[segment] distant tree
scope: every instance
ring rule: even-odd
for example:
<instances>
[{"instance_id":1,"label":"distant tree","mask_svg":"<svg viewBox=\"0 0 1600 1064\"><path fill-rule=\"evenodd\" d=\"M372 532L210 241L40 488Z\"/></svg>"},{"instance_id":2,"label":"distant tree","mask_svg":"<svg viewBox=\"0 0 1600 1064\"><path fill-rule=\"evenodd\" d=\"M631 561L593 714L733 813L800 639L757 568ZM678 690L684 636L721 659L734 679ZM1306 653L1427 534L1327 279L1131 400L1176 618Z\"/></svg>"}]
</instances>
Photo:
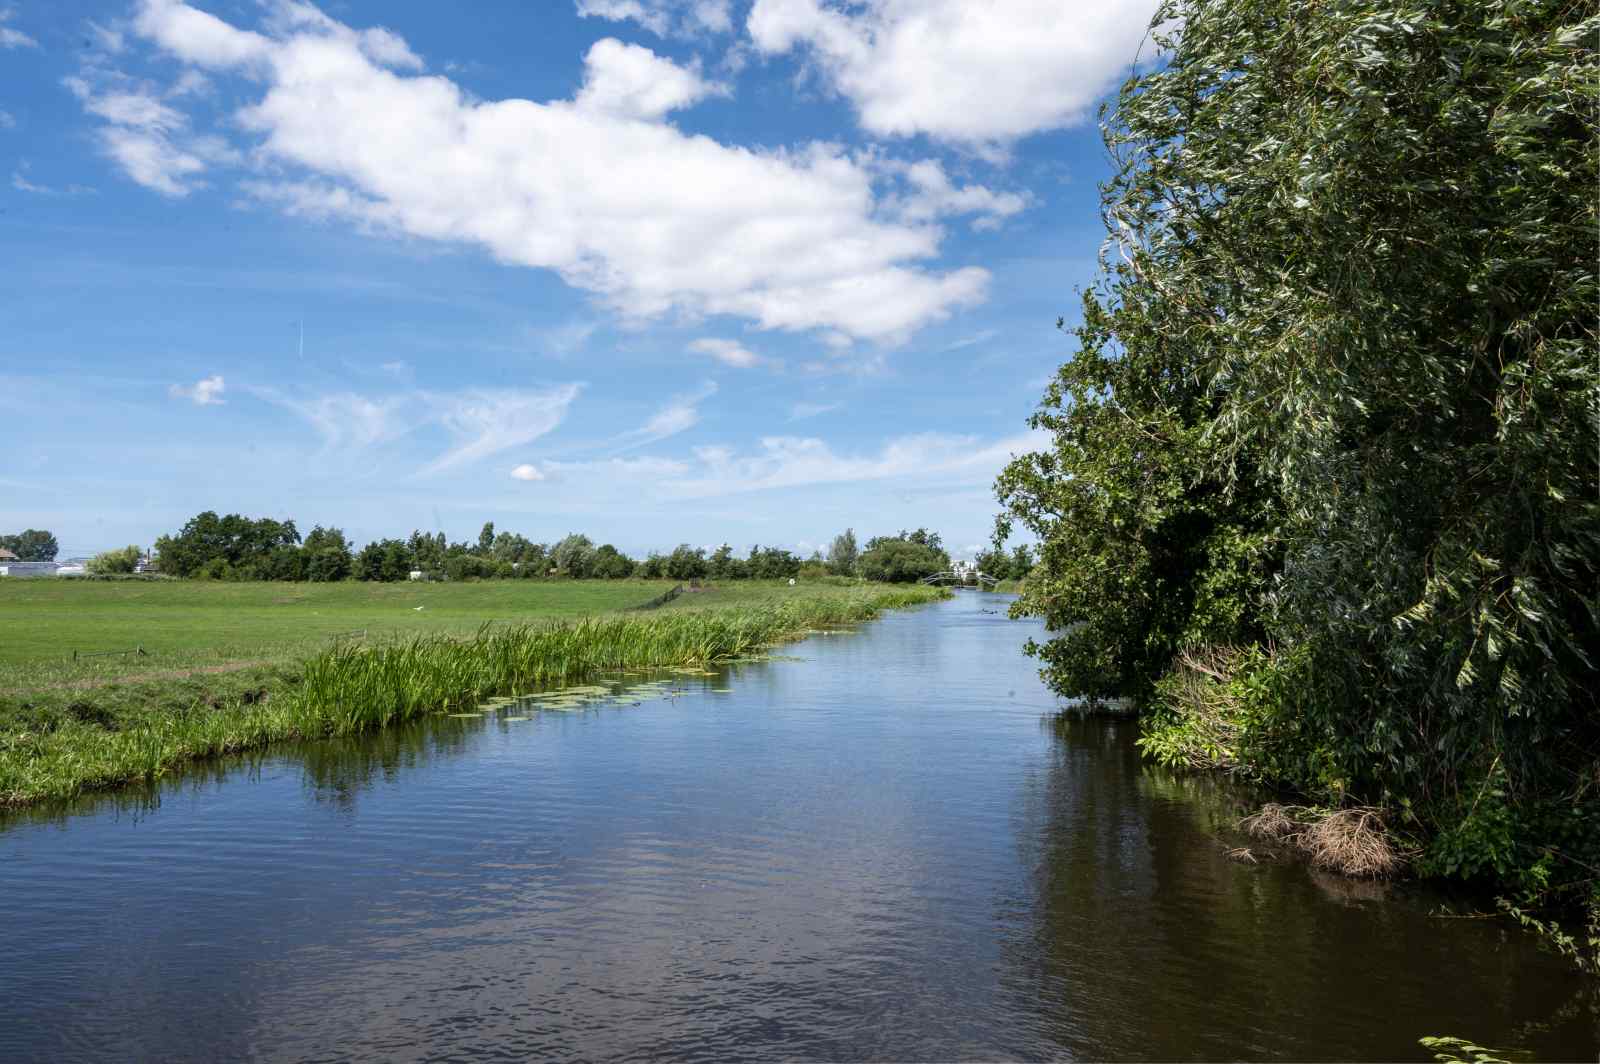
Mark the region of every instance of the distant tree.
<instances>
[{"instance_id":1,"label":"distant tree","mask_svg":"<svg viewBox=\"0 0 1600 1064\"><path fill-rule=\"evenodd\" d=\"M534 545L520 534L509 532L500 532L495 536L490 555L498 561L519 562Z\"/></svg>"},{"instance_id":2,"label":"distant tree","mask_svg":"<svg viewBox=\"0 0 1600 1064\"><path fill-rule=\"evenodd\" d=\"M914 531L901 530L894 538L930 548L937 553L944 554L941 535L920 527Z\"/></svg>"},{"instance_id":3,"label":"distant tree","mask_svg":"<svg viewBox=\"0 0 1600 1064\"><path fill-rule=\"evenodd\" d=\"M588 575L588 570L594 551L594 545L588 537L580 534L569 534L551 548L550 557L552 565L560 575L575 579L580 579Z\"/></svg>"},{"instance_id":4,"label":"distant tree","mask_svg":"<svg viewBox=\"0 0 1600 1064\"><path fill-rule=\"evenodd\" d=\"M597 549L591 561L589 575L595 578L614 579L621 579L630 576L635 568L635 563L620 552L612 544L605 544Z\"/></svg>"},{"instance_id":5,"label":"distant tree","mask_svg":"<svg viewBox=\"0 0 1600 1064\"><path fill-rule=\"evenodd\" d=\"M331 582L346 579L352 574L353 562L350 545L341 529L316 526L306 538L302 547L305 579L315 582Z\"/></svg>"},{"instance_id":6,"label":"distant tree","mask_svg":"<svg viewBox=\"0 0 1600 1064\"><path fill-rule=\"evenodd\" d=\"M293 546L281 545L274 548L263 562L259 565L261 578L274 581L301 581L306 579L306 558L304 549Z\"/></svg>"},{"instance_id":7,"label":"distant tree","mask_svg":"<svg viewBox=\"0 0 1600 1064\"><path fill-rule=\"evenodd\" d=\"M397 582L408 579L413 564L410 550L405 542L395 539L386 539L371 543L361 551L355 560L354 570L358 579L366 581Z\"/></svg>"},{"instance_id":8,"label":"distant tree","mask_svg":"<svg viewBox=\"0 0 1600 1064\"><path fill-rule=\"evenodd\" d=\"M257 576L276 547L298 545L300 538L293 521L277 521L267 518L253 520L234 513L220 517L213 511L205 511L188 521L176 536L161 536L156 543L163 571L180 576L195 575L201 568L209 566L208 572L215 573L223 571L210 563L222 561L230 573Z\"/></svg>"},{"instance_id":9,"label":"distant tree","mask_svg":"<svg viewBox=\"0 0 1600 1064\"><path fill-rule=\"evenodd\" d=\"M774 547L763 548L755 545L751 550L747 564L749 577L753 579L786 579L794 576L799 572L801 565L800 560L789 551Z\"/></svg>"},{"instance_id":10,"label":"distant tree","mask_svg":"<svg viewBox=\"0 0 1600 1064\"><path fill-rule=\"evenodd\" d=\"M981 573L997 580L1010 579L1011 558L1004 550L1002 544L991 549L980 551L974 556L974 564Z\"/></svg>"},{"instance_id":11,"label":"distant tree","mask_svg":"<svg viewBox=\"0 0 1600 1064\"><path fill-rule=\"evenodd\" d=\"M443 567L446 545L442 534L435 536L414 530L405 544L417 568L427 571L440 571Z\"/></svg>"},{"instance_id":12,"label":"distant tree","mask_svg":"<svg viewBox=\"0 0 1600 1064\"><path fill-rule=\"evenodd\" d=\"M133 573L142 556L142 552L139 547L131 545L124 548L100 553L87 563L88 572L99 574Z\"/></svg>"},{"instance_id":13,"label":"distant tree","mask_svg":"<svg viewBox=\"0 0 1600 1064\"><path fill-rule=\"evenodd\" d=\"M18 534L0 536L0 546L11 551L22 561L52 561L56 558L59 548L56 538L52 533L42 530L30 529Z\"/></svg>"},{"instance_id":14,"label":"distant tree","mask_svg":"<svg viewBox=\"0 0 1600 1064\"><path fill-rule=\"evenodd\" d=\"M713 551L707 561L708 575L714 579L727 579L733 577L730 571L732 564L735 560L731 546L725 542Z\"/></svg>"},{"instance_id":15,"label":"distant tree","mask_svg":"<svg viewBox=\"0 0 1600 1064\"><path fill-rule=\"evenodd\" d=\"M477 541L476 550L480 556L488 556L492 553L495 540L495 526L493 521L484 523Z\"/></svg>"},{"instance_id":16,"label":"distant tree","mask_svg":"<svg viewBox=\"0 0 1600 1064\"><path fill-rule=\"evenodd\" d=\"M452 554L447 559L445 565L445 574L451 581L462 581L496 576L497 566L493 561L470 554Z\"/></svg>"},{"instance_id":17,"label":"distant tree","mask_svg":"<svg viewBox=\"0 0 1600 1064\"><path fill-rule=\"evenodd\" d=\"M828 554L828 567L833 574L846 576L854 574L859 563L860 553L853 530L847 528L845 532L834 538Z\"/></svg>"},{"instance_id":18,"label":"distant tree","mask_svg":"<svg viewBox=\"0 0 1600 1064\"><path fill-rule=\"evenodd\" d=\"M875 538L861 557L859 565L861 575L870 580L888 582L913 582L947 569L949 565L948 557L926 543L918 543L906 538Z\"/></svg>"},{"instance_id":19,"label":"distant tree","mask_svg":"<svg viewBox=\"0 0 1600 1064\"><path fill-rule=\"evenodd\" d=\"M1008 577L1013 580L1021 580L1028 576L1035 563L1032 548L1026 544L1019 544L1013 551L1009 560L1009 568Z\"/></svg>"},{"instance_id":20,"label":"distant tree","mask_svg":"<svg viewBox=\"0 0 1600 1064\"><path fill-rule=\"evenodd\" d=\"M692 548L687 544L680 544L666 560L666 575L675 580L686 580L703 578L707 575L708 566L704 551L700 549Z\"/></svg>"},{"instance_id":21,"label":"distant tree","mask_svg":"<svg viewBox=\"0 0 1600 1064\"><path fill-rule=\"evenodd\" d=\"M651 552L638 566L635 574L644 579L663 579L666 575L666 559L657 552Z\"/></svg>"}]
</instances>

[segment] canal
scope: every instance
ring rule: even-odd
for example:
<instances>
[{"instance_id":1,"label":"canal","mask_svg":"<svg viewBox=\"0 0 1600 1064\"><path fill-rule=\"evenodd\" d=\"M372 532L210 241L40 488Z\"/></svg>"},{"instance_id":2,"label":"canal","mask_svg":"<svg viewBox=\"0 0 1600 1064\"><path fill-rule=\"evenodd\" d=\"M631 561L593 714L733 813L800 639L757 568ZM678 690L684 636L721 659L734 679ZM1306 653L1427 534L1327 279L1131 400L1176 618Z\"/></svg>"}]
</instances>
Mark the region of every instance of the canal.
<instances>
[{"instance_id":1,"label":"canal","mask_svg":"<svg viewBox=\"0 0 1600 1064\"><path fill-rule=\"evenodd\" d=\"M504 705L481 717L441 717L352 741L311 744L213 764L161 784L0 820L0 1060L661 1059L697 1060L1208 1059L1429 1059L1417 1037L1449 1034L1546 1059L1596 1059L1600 1022L1593 985L1503 921L1441 918L1445 899L1421 888L1345 881L1288 861L1230 859L1244 796L1141 764L1129 720L1064 720L1020 646L1036 628L1004 617L1005 597L962 592L953 600L784 648L784 658L698 675L675 673L603 701Z\"/></svg>"}]
</instances>

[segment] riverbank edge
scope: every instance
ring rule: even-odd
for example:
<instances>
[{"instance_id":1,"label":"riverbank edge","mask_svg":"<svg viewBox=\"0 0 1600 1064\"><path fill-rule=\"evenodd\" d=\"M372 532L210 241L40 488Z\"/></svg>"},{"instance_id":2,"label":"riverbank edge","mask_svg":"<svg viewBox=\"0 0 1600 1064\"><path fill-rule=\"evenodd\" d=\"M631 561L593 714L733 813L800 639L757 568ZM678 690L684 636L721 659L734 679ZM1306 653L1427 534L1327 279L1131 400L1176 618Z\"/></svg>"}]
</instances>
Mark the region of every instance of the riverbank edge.
<instances>
[{"instance_id":1,"label":"riverbank edge","mask_svg":"<svg viewBox=\"0 0 1600 1064\"><path fill-rule=\"evenodd\" d=\"M821 627L864 623L889 610L921 606L952 597L948 589L886 586L754 607L701 610L691 613L596 617L482 629L474 636L420 635L376 645L341 645L299 661L175 683L142 683L0 705L0 807L15 808L156 779L183 764L289 741L355 734L498 697L580 682L607 670L715 664L803 638Z\"/></svg>"},{"instance_id":2,"label":"riverbank edge","mask_svg":"<svg viewBox=\"0 0 1600 1064\"><path fill-rule=\"evenodd\" d=\"M1208 665L1186 655L1184 664L1159 685L1151 703L1123 707L1123 714L1139 719L1138 749L1143 757L1166 768L1223 777L1258 791L1263 800L1256 812L1237 823L1236 829L1275 854L1302 861L1311 867L1355 879L1414 880L1468 891L1489 904L1491 911L1472 916L1498 916L1535 934L1587 976L1600 978L1600 884L1594 885L1587 897L1570 893L1560 896L1549 888L1519 889L1504 877L1455 875L1429 866L1426 856L1430 836L1400 800L1370 805L1345 794L1313 794L1286 781L1242 741L1247 715L1244 701L1232 687L1232 669L1217 661ZM1236 851L1249 860L1249 847Z\"/></svg>"}]
</instances>

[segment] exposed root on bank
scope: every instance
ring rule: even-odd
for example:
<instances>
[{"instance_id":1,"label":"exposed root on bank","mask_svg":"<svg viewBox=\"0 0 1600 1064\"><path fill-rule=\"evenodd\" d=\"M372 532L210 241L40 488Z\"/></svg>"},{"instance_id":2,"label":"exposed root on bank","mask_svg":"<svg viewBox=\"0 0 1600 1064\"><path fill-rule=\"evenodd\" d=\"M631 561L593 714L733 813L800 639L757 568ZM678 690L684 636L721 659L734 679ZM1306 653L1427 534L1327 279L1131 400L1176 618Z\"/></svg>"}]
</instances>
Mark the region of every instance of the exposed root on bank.
<instances>
[{"instance_id":1,"label":"exposed root on bank","mask_svg":"<svg viewBox=\"0 0 1600 1064\"><path fill-rule=\"evenodd\" d=\"M1260 811L1240 821L1239 827L1253 837L1276 842L1281 842L1297 832L1299 825L1289 814L1287 807L1274 803L1267 803Z\"/></svg>"},{"instance_id":2,"label":"exposed root on bank","mask_svg":"<svg viewBox=\"0 0 1600 1064\"><path fill-rule=\"evenodd\" d=\"M1370 806L1329 811L1267 803L1260 811L1240 821L1239 827L1252 837L1293 847L1305 854L1315 868L1359 878L1390 878L1404 870L1407 862L1389 835L1379 810Z\"/></svg>"},{"instance_id":3,"label":"exposed root on bank","mask_svg":"<svg viewBox=\"0 0 1600 1064\"><path fill-rule=\"evenodd\" d=\"M1404 866L1404 862L1390 840L1378 810L1363 807L1336 811L1315 823L1303 834L1301 844L1308 852L1315 867L1357 877L1385 878L1398 873Z\"/></svg>"}]
</instances>

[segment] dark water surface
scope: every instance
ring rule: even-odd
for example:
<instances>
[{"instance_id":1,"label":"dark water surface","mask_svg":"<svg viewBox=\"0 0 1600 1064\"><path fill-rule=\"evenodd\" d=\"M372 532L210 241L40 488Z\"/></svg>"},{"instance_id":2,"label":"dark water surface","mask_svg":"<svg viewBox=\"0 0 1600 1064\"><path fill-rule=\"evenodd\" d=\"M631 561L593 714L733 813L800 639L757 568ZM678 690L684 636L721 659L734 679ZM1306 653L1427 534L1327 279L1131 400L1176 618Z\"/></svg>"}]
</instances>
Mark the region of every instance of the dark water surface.
<instances>
[{"instance_id":1,"label":"dark water surface","mask_svg":"<svg viewBox=\"0 0 1600 1064\"><path fill-rule=\"evenodd\" d=\"M679 677L683 697L508 721L441 718L354 742L319 744L205 770L160 789L11 820L0 831L0 1059L700 1059L1295 1058L1426 1059L1415 1038L1447 1033L1552 1059L1595 1059L1600 1032L1594 996L1563 962L1497 921L1436 919L1437 897L1332 879L1288 863L1239 864L1226 856L1237 800L1206 785L1141 766L1128 722L1052 722L1055 705L1018 649L1033 627L1003 618L1004 598L963 593L955 601L797 645L798 660L744 666L723 677Z\"/></svg>"}]
</instances>

